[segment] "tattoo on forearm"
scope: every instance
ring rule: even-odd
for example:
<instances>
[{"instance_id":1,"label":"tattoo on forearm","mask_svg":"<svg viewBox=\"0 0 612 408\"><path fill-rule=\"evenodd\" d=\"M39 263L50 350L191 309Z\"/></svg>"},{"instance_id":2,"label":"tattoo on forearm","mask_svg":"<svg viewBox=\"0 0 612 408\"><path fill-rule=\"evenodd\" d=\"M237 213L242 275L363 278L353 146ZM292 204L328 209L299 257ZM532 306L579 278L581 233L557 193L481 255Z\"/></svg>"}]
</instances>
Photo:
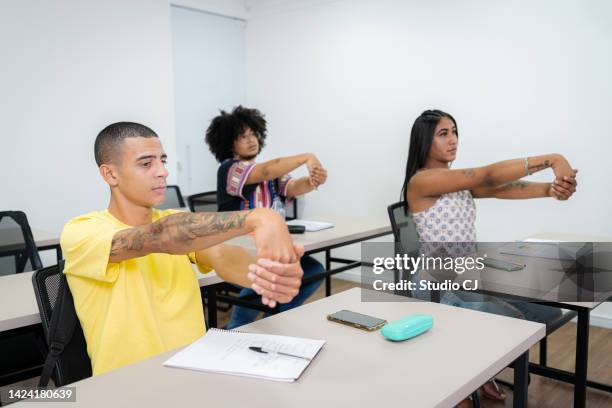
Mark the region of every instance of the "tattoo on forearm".
<instances>
[{"instance_id":1,"label":"tattoo on forearm","mask_svg":"<svg viewBox=\"0 0 612 408\"><path fill-rule=\"evenodd\" d=\"M529 182L521 181L514 181L502 185L500 188L501 191L506 191L514 189L518 189L522 190L528 187L530 184Z\"/></svg>"},{"instance_id":2,"label":"tattoo on forearm","mask_svg":"<svg viewBox=\"0 0 612 408\"><path fill-rule=\"evenodd\" d=\"M116 234L111 243L110 257L114 257L125 251L141 251L146 245L155 252L163 252L162 243L170 241L184 243L195 239L244 227L246 218L251 211L241 212L205 213L180 213L165 217L147 226L134 228L122 231ZM168 234L164 238L163 234Z\"/></svg>"},{"instance_id":3,"label":"tattoo on forearm","mask_svg":"<svg viewBox=\"0 0 612 408\"><path fill-rule=\"evenodd\" d=\"M476 174L475 173L474 169L465 169L463 170L462 171L463 175L465 175L467 177L472 177Z\"/></svg>"},{"instance_id":4,"label":"tattoo on forearm","mask_svg":"<svg viewBox=\"0 0 612 408\"><path fill-rule=\"evenodd\" d=\"M529 175L547 168L551 167L551 164L549 160L546 160L541 163L537 164L529 165L528 170Z\"/></svg>"}]
</instances>

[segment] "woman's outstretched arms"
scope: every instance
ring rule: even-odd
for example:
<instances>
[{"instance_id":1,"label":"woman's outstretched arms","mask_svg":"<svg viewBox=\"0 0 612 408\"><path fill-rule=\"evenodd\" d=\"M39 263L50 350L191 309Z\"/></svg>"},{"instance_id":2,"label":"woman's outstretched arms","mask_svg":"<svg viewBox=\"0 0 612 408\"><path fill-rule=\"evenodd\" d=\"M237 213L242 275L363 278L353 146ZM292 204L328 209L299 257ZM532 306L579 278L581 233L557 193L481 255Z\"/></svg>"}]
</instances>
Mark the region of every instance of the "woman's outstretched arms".
<instances>
[{"instance_id":1,"label":"woman's outstretched arms","mask_svg":"<svg viewBox=\"0 0 612 408\"><path fill-rule=\"evenodd\" d=\"M575 177L575 173L565 158L558 154L550 154L540 156L502 161L485 166L476 168L452 170L444 169L431 169L420 172L411 179L407 193L416 197L435 197L442 194L465 190L472 190L480 188L485 188L489 189L498 188L506 184L520 179L526 176L548 168L552 169L557 180L563 180L563 177ZM538 190L535 186L530 188Z\"/></svg>"},{"instance_id":2,"label":"woman's outstretched arms","mask_svg":"<svg viewBox=\"0 0 612 408\"><path fill-rule=\"evenodd\" d=\"M568 199L575 193L577 186L577 182L575 176L576 171L573 176L564 176L562 180L555 179L553 183L531 182L521 180L517 180L494 187L481 187L470 190L474 198L522 199L550 197L563 201Z\"/></svg>"}]
</instances>

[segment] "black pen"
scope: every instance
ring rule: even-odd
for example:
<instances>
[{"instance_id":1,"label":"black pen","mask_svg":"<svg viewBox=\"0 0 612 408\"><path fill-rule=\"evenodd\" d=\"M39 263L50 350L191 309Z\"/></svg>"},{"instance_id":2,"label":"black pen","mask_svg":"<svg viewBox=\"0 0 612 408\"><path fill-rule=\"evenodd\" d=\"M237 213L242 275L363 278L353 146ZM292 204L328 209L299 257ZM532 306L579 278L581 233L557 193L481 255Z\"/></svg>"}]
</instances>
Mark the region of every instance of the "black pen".
<instances>
[{"instance_id":1,"label":"black pen","mask_svg":"<svg viewBox=\"0 0 612 408\"><path fill-rule=\"evenodd\" d=\"M250 346L249 349L256 352L266 354L277 354L291 357L303 359L309 361L313 360L311 358L298 355L291 354L278 351L268 350L264 349L261 347Z\"/></svg>"}]
</instances>

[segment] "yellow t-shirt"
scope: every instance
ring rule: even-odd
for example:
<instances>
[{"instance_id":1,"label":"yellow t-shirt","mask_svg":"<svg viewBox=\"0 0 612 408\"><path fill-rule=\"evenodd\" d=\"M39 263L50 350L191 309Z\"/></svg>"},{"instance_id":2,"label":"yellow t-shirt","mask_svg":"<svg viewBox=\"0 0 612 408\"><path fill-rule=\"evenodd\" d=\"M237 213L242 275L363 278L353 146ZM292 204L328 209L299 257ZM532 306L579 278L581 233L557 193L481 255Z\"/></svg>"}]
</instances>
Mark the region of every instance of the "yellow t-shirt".
<instances>
[{"instance_id":1,"label":"yellow t-shirt","mask_svg":"<svg viewBox=\"0 0 612 408\"><path fill-rule=\"evenodd\" d=\"M75 306L85 337L94 375L102 373L187 344L202 336L205 332L203 309L198 282L191 264L195 259L195 252L188 255L175 255L156 253L115 263L109 262L110 245L116 232L131 227L114 218L108 210L83 215L70 220L64 227L61 237L61 247L65 257L65 272L74 300ZM152 222L178 211L174 210L160 211L154 209ZM201 272L209 272L210 268L200 267Z\"/></svg>"}]
</instances>

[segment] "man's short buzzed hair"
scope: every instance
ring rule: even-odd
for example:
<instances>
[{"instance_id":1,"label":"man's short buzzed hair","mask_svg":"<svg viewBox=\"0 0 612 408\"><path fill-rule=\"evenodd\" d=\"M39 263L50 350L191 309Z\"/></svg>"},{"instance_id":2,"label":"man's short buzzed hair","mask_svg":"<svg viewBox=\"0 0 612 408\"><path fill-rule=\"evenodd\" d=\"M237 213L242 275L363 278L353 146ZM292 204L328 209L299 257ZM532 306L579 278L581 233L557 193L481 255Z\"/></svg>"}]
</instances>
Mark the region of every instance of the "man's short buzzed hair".
<instances>
[{"instance_id":1,"label":"man's short buzzed hair","mask_svg":"<svg viewBox=\"0 0 612 408\"><path fill-rule=\"evenodd\" d=\"M137 123L129 122L117 122L106 127L99 133L95 141L94 148L95 159L98 166L112 162L119 157L119 152L118 148L124 139L132 137L140 137L149 138L158 136L153 130L146 126Z\"/></svg>"}]
</instances>

